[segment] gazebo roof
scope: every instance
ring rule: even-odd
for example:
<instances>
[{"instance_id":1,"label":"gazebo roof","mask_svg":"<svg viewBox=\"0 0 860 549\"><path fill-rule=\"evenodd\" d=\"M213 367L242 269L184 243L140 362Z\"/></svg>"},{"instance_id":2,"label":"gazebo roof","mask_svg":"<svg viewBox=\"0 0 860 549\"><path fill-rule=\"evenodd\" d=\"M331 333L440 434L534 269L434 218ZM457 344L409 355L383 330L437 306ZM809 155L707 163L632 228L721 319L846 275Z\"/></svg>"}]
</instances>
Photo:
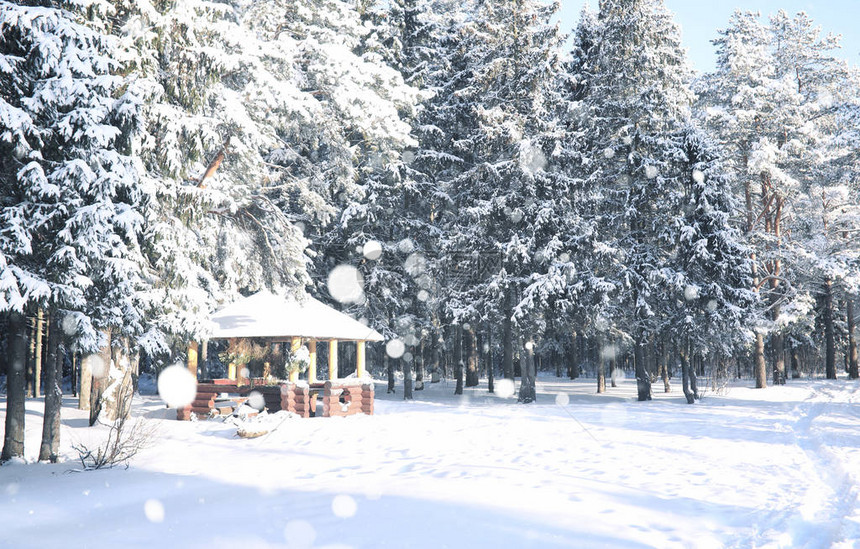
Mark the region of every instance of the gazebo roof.
<instances>
[{"instance_id":1,"label":"gazebo roof","mask_svg":"<svg viewBox=\"0 0 860 549\"><path fill-rule=\"evenodd\" d=\"M255 337L287 340L292 337L301 337L322 340L367 341L383 341L382 334L308 295L298 299L279 296L266 291L261 291L253 295L239 300L214 313L210 320L213 324L211 339L246 338Z\"/></svg>"}]
</instances>

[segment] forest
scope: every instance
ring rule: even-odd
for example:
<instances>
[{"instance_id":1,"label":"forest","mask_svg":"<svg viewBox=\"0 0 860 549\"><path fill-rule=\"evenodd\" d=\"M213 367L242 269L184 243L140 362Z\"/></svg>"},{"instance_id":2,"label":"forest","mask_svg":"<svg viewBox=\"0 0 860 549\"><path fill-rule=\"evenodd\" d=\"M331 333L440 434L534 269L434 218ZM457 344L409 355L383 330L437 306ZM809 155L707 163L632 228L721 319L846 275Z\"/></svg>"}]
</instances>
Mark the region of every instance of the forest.
<instances>
[{"instance_id":1,"label":"forest","mask_svg":"<svg viewBox=\"0 0 860 549\"><path fill-rule=\"evenodd\" d=\"M537 371L594 379L599 393L621 372L631 372L643 402L678 378L688 403L696 403L701 377L716 386L733 378L752 379L758 389L799 377L858 378L855 305L860 291L860 71L834 54L840 42L804 14L735 12L716 39L717 69L704 75L690 70L673 17L660 0L602 0L569 30L553 20L559 5L537 0L220 0L0 1L0 374L5 373L7 410L2 460L22 455L25 399L45 394L46 417L40 459L56 460L63 379L76 391L90 386L97 410L111 372L80 372L85 357L95 355L136 376L183 360L189 341L206 341L210 313L261 288L288 294L309 293L360 319L406 351L390 354L382 344L369 348L370 371L407 399L438 377L456 379L456 394L484 379L520 377L518 401L534 402ZM223 369L213 346L205 368ZM360 287L343 292L343 273Z\"/></svg>"}]
</instances>

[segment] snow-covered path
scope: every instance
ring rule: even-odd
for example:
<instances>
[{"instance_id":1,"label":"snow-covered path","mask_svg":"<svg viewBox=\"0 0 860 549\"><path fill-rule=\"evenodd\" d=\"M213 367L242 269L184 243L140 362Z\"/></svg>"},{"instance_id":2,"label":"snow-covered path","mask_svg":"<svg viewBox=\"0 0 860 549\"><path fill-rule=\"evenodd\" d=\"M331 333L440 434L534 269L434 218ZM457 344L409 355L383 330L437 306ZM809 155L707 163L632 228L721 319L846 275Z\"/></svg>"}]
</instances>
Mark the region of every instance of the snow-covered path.
<instances>
[{"instance_id":1,"label":"snow-covered path","mask_svg":"<svg viewBox=\"0 0 860 549\"><path fill-rule=\"evenodd\" d=\"M635 385L627 379L604 395L593 395L593 381L575 382L541 377L538 404L522 405L487 393L484 385L454 398L452 385L435 384L407 403L378 389L377 415L327 419L287 419L266 436L239 440L234 426L219 422L177 422L155 397L141 397L136 411L159 425L158 440L126 469L76 473L71 441L95 439L102 431L85 427L84 415L70 407L64 410L64 464L8 465L0 468L0 547L104 547L113 545L183 547L817 547L860 547L860 383L804 381L761 391L736 386L725 396L710 394L698 405L687 406L679 394L655 394L654 402L635 403ZM28 402L28 457L35 457L41 427L39 402Z\"/></svg>"}]
</instances>

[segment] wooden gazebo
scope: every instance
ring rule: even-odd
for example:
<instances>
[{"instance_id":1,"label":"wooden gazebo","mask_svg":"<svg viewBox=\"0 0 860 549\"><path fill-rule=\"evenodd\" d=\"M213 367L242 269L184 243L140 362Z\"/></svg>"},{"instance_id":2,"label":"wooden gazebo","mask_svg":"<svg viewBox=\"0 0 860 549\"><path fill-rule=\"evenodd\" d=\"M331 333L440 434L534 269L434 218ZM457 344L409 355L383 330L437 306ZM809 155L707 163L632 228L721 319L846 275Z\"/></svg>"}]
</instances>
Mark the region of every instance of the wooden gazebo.
<instances>
[{"instance_id":1,"label":"wooden gazebo","mask_svg":"<svg viewBox=\"0 0 860 549\"><path fill-rule=\"evenodd\" d=\"M357 396L361 396L361 391L373 393L372 382L362 381L366 370L365 353L366 342L382 341L383 337L378 332L308 295L294 298L276 295L267 291L263 291L239 300L217 311L211 318L212 326L210 340L223 340L243 338L263 339L270 343L289 343L292 351L298 350L303 342L307 343L309 354L307 385L299 384L297 372L290 374L290 379L278 387L272 387L273 398L284 400L281 409L293 409L296 399L301 400L298 412L307 417L317 392L329 399L344 401L343 390L349 402L351 391ZM214 396L218 391L210 385L220 388L243 386L242 379L235 379L198 384L198 398L188 410L179 412L180 419L185 419L191 411L200 412L214 403ZM356 380L338 380L338 342L356 342ZM327 342L329 346L327 382L317 380L317 342ZM198 344L192 341L188 350L188 368L197 378Z\"/></svg>"}]
</instances>

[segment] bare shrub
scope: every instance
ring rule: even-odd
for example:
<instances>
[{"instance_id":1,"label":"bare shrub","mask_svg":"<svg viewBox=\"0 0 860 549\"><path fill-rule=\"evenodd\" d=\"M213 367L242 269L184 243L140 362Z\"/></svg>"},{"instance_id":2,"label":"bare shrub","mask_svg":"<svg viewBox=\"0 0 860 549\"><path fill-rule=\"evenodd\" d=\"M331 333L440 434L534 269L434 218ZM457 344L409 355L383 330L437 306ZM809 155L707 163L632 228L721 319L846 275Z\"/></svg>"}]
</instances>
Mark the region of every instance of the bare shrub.
<instances>
[{"instance_id":1,"label":"bare shrub","mask_svg":"<svg viewBox=\"0 0 860 549\"><path fill-rule=\"evenodd\" d=\"M92 448L84 444L73 444L73 449L77 452L84 470L93 470L124 465L128 467L131 459L140 451L150 446L154 440L157 431L157 427L143 418L131 416L130 412L133 393L133 388L130 384L122 386L121 392L117 395L118 401L118 418L110 424L106 440L97 447Z\"/></svg>"}]
</instances>

